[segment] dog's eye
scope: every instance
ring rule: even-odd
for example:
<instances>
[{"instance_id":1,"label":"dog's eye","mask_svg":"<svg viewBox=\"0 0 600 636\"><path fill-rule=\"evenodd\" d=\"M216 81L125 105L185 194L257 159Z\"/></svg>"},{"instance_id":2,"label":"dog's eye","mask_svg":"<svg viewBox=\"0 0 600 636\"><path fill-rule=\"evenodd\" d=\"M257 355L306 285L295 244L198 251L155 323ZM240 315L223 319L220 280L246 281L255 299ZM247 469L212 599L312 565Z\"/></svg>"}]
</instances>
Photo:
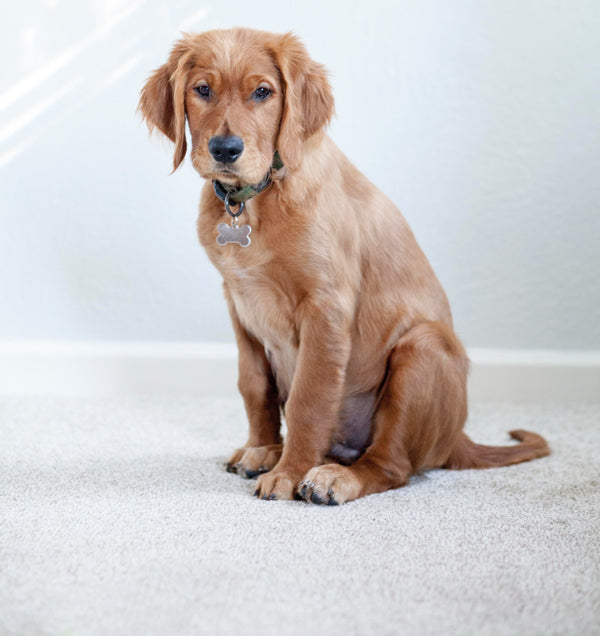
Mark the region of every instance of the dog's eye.
<instances>
[{"instance_id":1,"label":"dog's eye","mask_svg":"<svg viewBox=\"0 0 600 636\"><path fill-rule=\"evenodd\" d=\"M252 98L256 101L264 101L272 94L272 90L263 86L259 86L255 91Z\"/></svg>"},{"instance_id":2,"label":"dog's eye","mask_svg":"<svg viewBox=\"0 0 600 636\"><path fill-rule=\"evenodd\" d=\"M197 94L204 98L209 98L210 96L210 89L208 85L204 84L196 87L195 88L195 92L196 90Z\"/></svg>"}]
</instances>

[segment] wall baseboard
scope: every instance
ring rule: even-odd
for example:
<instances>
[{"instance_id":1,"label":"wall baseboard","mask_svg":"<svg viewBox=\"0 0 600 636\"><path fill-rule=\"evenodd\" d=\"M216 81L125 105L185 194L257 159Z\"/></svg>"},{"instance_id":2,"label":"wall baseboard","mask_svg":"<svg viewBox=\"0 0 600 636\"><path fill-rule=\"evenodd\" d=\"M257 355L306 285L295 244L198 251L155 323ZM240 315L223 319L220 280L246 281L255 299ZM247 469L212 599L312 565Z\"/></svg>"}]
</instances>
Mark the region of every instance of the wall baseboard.
<instances>
[{"instance_id":1,"label":"wall baseboard","mask_svg":"<svg viewBox=\"0 0 600 636\"><path fill-rule=\"evenodd\" d=\"M195 395L237 395L237 349L233 343L182 343L23 341L0 342L0 395L111 396L132 394ZM472 363L469 384L470 401L501 401L523 403L600 402L600 351L559 351L471 349L469 353Z\"/></svg>"},{"instance_id":2,"label":"wall baseboard","mask_svg":"<svg viewBox=\"0 0 600 636\"><path fill-rule=\"evenodd\" d=\"M469 378L469 394L471 401L491 401L525 403L600 402L600 351L520 350L470 349L468 353L471 360L471 370Z\"/></svg>"}]
</instances>

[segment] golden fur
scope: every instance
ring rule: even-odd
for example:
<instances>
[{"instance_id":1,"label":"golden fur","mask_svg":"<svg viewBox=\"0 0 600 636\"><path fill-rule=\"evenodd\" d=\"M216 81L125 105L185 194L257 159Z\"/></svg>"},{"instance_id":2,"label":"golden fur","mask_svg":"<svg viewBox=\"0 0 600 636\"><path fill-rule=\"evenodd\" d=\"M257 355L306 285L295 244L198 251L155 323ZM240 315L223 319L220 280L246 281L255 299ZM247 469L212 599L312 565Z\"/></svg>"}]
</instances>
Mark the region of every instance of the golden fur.
<instances>
[{"instance_id":1,"label":"golden fur","mask_svg":"<svg viewBox=\"0 0 600 636\"><path fill-rule=\"evenodd\" d=\"M464 468L499 466L548 455L548 445L539 435L519 430L510 433L521 445L490 448L473 443L462 431L467 414L467 355L452 329L452 319L445 293L406 222L394 204L351 164L323 130L333 114L334 100L324 67L312 61L300 41L292 34L278 35L245 28L185 36L175 44L167 62L151 75L142 92L140 108L151 129L156 128L175 143L174 169L186 155L185 119L191 133L191 161L206 182L202 191L198 229L200 241L224 279L224 288L239 349L239 389L244 399L250 430L248 442L232 455L228 469L246 477L258 476L256 495L269 499L289 499L296 496L318 503L339 503L405 484L412 473L431 467ZM222 201L214 194L211 179L238 186L258 183L268 172L277 149L285 167L272 174L273 184L247 203L240 221L253 227L250 247L216 245L217 224L229 221ZM235 135L244 140L244 151L234 163L223 166L210 155L207 142L215 135ZM260 85L272 91L267 100L257 101L252 97ZM283 408L288 430L284 444L280 436L280 412ZM201 98L195 90L200 85L210 87L210 98Z\"/></svg>"}]
</instances>

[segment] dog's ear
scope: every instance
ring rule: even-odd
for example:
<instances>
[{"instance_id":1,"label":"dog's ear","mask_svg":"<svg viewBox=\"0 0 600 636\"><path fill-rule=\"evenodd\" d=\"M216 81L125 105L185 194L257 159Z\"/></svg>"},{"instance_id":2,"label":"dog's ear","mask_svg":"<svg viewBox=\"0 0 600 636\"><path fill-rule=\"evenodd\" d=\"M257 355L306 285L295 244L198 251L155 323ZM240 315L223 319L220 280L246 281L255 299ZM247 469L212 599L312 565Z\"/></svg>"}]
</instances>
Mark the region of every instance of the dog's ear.
<instances>
[{"instance_id":1,"label":"dog's ear","mask_svg":"<svg viewBox=\"0 0 600 636\"><path fill-rule=\"evenodd\" d=\"M142 90L138 110L144 118L151 132L157 129L172 141L175 145L173 160L173 170L177 169L185 157L187 146L185 134L185 92L188 72L190 67L191 50L190 39L186 36L175 44L166 63L155 71L148 79Z\"/></svg>"},{"instance_id":2,"label":"dog's ear","mask_svg":"<svg viewBox=\"0 0 600 636\"><path fill-rule=\"evenodd\" d=\"M284 86L284 102L277 142L277 148L284 164L292 170L300 164L302 142L322 128L329 122L334 113L334 98L325 67L311 60L302 42L291 32L279 37L271 50L281 74Z\"/></svg>"}]
</instances>

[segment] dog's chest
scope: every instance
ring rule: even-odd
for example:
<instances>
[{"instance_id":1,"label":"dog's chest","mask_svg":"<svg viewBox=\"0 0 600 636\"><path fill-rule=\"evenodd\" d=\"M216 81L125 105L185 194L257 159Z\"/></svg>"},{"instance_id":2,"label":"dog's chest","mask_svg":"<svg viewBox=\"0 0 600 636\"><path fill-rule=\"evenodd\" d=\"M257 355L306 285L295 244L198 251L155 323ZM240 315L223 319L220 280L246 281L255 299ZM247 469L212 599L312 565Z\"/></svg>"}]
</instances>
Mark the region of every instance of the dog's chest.
<instances>
[{"instance_id":1,"label":"dog's chest","mask_svg":"<svg viewBox=\"0 0 600 636\"><path fill-rule=\"evenodd\" d=\"M222 264L221 270L237 314L242 325L254 336L260 340L267 349L277 349L290 346L294 339L293 312L292 303L281 284L282 272L278 271L276 275L274 267L266 263L246 263L241 259L230 259ZM232 248L243 249L233 245Z\"/></svg>"}]
</instances>

